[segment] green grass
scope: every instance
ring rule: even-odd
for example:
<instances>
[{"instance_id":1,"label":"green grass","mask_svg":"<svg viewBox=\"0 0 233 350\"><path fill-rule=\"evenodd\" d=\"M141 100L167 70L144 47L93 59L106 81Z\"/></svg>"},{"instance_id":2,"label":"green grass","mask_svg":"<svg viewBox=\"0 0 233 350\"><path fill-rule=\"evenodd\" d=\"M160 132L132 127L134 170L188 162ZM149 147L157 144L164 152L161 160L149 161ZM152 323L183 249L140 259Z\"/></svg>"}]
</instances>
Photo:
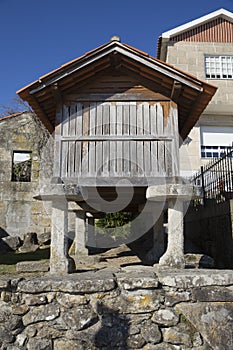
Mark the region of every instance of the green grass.
<instances>
[{"instance_id":1,"label":"green grass","mask_svg":"<svg viewBox=\"0 0 233 350\"><path fill-rule=\"evenodd\" d=\"M46 248L39 249L34 252L24 253L14 252L10 252L3 254L0 255L0 275L12 274L16 273L16 265L18 262L25 261L45 261L49 259L50 253L50 248L48 247L44 247Z\"/></svg>"}]
</instances>

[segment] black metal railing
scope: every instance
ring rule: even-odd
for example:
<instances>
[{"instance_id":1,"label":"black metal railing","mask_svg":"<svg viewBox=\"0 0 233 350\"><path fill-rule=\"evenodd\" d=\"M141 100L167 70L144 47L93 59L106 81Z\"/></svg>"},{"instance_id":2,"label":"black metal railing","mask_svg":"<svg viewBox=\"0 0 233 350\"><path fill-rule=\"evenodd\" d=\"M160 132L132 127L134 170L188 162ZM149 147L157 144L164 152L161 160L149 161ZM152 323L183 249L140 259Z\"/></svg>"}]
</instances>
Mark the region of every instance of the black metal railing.
<instances>
[{"instance_id":1,"label":"black metal railing","mask_svg":"<svg viewBox=\"0 0 233 350\"><path fill-rule=\"evenodd\" d=\"M196 185L201 186L203 191L203 200L205 204L206 199L216 199L217 202L221 202L233 198L233 147L229 152L222 155L221 159L215 159L204 166L190 179L192 184Z\"/></svg>"}]
</instances>

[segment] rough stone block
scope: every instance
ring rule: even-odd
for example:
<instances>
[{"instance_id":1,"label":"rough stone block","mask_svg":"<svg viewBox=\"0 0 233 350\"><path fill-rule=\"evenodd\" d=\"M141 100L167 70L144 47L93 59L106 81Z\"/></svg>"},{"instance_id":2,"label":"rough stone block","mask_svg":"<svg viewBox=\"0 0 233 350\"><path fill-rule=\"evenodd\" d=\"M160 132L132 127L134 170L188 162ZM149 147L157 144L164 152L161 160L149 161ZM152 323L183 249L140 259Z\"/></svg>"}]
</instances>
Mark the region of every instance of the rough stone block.
<instances>
[{"instance_id":1,"label":"rough stone block","mask_svg":"<svg viewBox=\"0 0 233 350\"><path fill-rule=\"evenodd\" d=\"M218 350L231 350L233 342L233 330L232 326L233 318L233 302L226 302L214 303L216 302L208 303L202 302L200 303L191 303L193 304L183 303L176 306L177 312L182 313L188 320L196 329L213 349Z\"/></svg>"},{"instance_id":2,"label":"rough stone block","mask_svg":"<svg viewBox=\"0 0 233 350\"><path fill-rule=\"evenodd\" d=\"M50 321L55 319L60 315L60 311L59 307L55 304L46 304L48 305L43 305L32 308L28 313L24 315L22 319L23 321L24 326L25 326L41 321Z\"/></svg>"},{"instance_id":3,"label":"rough stone block","mask_svg":"<svg viewBox=\"0 0 233 350\"><path fill-rule=\"evenodd\" d=\"M123 289L127 290L142 289L153 289L158 288L158 280L156 276L153 272L132 272L130 273L118 273L116 274L117 282L120 288Z\"/></svg>"}]
</instances>

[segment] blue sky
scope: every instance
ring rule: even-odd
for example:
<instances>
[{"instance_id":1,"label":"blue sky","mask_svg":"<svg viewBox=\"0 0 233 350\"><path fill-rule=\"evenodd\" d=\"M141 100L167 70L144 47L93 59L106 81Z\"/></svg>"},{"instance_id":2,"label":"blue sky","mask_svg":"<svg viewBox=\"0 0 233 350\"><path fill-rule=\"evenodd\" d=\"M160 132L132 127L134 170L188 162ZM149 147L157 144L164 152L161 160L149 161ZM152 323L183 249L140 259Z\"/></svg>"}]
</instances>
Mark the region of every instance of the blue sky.
<instances>
[{"instance_id":1,"label":"blue sky","mask_svg":"<svg viewBox=\"0 0 233 350\"><path fill-rule=\"evenodd\" d=\"M32 82L48 72L73 59L109 41L110 37L116 34L121 37L121 41L147 52L155 57L158 37L164 32L223 7L233 13L233 0L198 0L194 1L180 0L168 0L164 1L148 0L83 0L0 0L0 105L11 105L17 90Z\"/></svg>"}]
</instances>

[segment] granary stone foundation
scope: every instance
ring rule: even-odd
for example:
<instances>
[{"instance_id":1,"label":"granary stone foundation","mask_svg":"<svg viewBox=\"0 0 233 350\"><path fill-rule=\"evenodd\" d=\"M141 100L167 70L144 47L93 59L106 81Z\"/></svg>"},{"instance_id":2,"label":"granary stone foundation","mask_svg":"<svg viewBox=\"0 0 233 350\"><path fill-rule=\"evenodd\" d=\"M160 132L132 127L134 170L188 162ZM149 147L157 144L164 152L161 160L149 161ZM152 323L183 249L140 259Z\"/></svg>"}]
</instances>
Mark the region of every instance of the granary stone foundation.
<instances>
[{"instance_id":1,"label":"granary stone foundation","mask_svg":"<svg viewBox=\"0 0 233 350\"><path fill-rule=\"evenodd\" d=\"M233 303L233 272L224 270L172 270L153 267L129 266L123 268L105 269L94 272L85 272L62 276L56 276L46 275L39 277L24 278L20 276L0 278L0 343L1 349L12 350L29 350L48 349L61 350L65 349L74 350L116 349L191 350L232 349L233 339L232 325Z\"/></svg>"}]
</instances>

